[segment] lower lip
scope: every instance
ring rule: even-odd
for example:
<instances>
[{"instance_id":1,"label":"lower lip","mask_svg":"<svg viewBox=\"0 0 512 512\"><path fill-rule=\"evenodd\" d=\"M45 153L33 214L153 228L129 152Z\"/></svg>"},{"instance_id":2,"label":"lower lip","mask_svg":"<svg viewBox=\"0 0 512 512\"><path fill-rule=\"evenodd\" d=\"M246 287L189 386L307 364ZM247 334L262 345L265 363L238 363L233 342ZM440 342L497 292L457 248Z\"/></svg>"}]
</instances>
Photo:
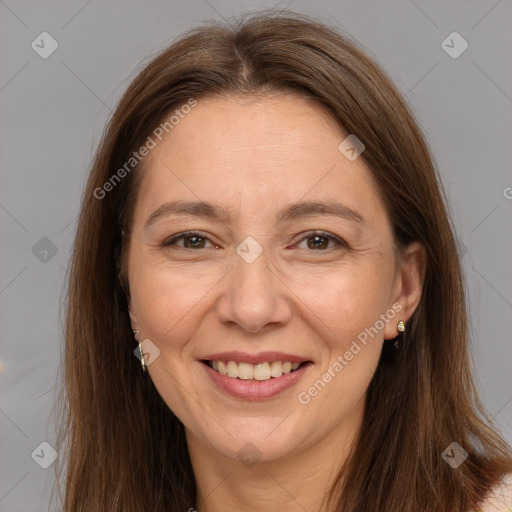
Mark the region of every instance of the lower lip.
<instances>
[{"instance_id":1,"label":"lower lip","mask_svg":"<svg viewBox=\"0 0 512 512\"><path fill-rule=\"evenodd\" d=\"M265 381L249 380L245 380L226 376L219 373L203 362L200 362L211 379L221 390L236 398L255 401L269 399L276 396L295 385L302 377L307 370L312 364L311 362L306 363L298 369L294 371L276 378L271 378Z\"/></svg>"}]
</instances>

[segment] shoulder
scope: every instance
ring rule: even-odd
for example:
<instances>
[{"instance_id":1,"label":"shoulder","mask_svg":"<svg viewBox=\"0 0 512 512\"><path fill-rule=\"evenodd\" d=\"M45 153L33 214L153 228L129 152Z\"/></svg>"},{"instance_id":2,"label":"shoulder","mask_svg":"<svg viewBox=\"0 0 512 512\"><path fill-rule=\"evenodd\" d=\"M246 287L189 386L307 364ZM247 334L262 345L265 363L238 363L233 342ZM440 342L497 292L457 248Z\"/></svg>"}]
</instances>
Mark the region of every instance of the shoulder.
<instances>
[{"instance_id":1,"label":"shoulder","mask_svg":"<svg viewBox=\"0 0 512 512\"><path fill-rule=\"evenodd\" d=\"M489 493L481 504L477 508L475 512L507 512L512 511L512 473L507 473L502 477L501 482L496 485Z\"/></svg>"}]
</instances>

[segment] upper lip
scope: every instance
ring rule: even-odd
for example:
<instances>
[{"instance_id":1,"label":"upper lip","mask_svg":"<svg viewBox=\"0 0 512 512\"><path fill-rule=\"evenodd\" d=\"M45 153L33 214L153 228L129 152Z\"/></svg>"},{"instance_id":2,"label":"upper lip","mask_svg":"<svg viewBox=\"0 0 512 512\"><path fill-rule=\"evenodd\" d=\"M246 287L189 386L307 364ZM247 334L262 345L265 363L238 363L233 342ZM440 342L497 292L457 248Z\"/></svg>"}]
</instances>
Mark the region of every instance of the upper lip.
<instances>
[{"instance_id":1,"label":"upper lip","mask_svg":"<svg viewBox=\"0 0 512 512\"><path fill-rule=\"evenodd\" d=\"M253 364L259 364L265 362L280 361L285 362L289 361L302 363L310 360L306 358L296 355L273 351L260 352L255 354L237 351L232 351L228 352L224 352L207 355L201 358L202 360L215 361L231 361L248 363Z\"/></svg>"}]
</instances>

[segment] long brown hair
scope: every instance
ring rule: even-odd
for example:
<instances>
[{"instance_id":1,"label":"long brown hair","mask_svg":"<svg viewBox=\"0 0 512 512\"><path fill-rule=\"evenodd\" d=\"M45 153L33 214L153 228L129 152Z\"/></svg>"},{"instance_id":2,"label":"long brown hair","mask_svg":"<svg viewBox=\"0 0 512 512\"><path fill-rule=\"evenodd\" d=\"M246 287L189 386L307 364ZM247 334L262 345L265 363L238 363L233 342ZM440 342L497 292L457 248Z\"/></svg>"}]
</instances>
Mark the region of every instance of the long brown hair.
<instances>
[{"instance_id":1,"label":"long brown hair","mask_svg":"<svg viewBox=\"0 0 512 512\"><path fill-rule=\"evenodd\" d=\"M231 23L207 23L187 32L146 66L130 85L112 116L95 157L82 202L69 279L65 333L65 373L59 451L67 465L63 496L64 510L75 512L184 511L194 506L196 487L182 424L163 401L148 375L141 371L127 313L126 250L120 231L129 231L144 161L130 168L125 164L169 114L192 98L199 102L207 96L296 92L325 106L346 133L355 134L367 147L362 155L383 198L399 249L416 240L424 244L429 258L421 301L402 336L399 351L392 351L385 342L379 365L368 389L362 429L326 500L329 510L389 512L465 511L476 505L505 472L512 472L512 453L483 408L473 381L464 281L443 187L415 118L387 76L351 39L325 23L294 12L272 10L244 15ZM443 460L442 452L455 441L469 453L467 459L455 470ZM125 165L121 180L112 178Z\"/></svg>"}]
</instances>

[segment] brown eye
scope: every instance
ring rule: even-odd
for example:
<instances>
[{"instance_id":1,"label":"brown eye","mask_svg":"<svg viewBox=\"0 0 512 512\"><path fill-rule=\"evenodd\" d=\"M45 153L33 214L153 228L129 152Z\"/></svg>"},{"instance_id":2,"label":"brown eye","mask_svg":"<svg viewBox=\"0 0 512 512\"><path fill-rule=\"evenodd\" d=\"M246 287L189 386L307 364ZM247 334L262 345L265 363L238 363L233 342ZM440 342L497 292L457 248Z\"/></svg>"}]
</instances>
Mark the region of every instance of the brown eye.
<instances>
[{"instance_id":1,"label":"brown eye","mask_svg":"<svg viewBox=\"0 0 512 512\"><path fill-rule=\"evenodd\" d=\"M211 243L208 238L201 233L192 231L178 234L165 241L161 246L168 247L175 246L182 249L206 249L205 244L207 241ZM175 243L181 240L183 240L183 245L179 245Z\"/></svg>"},{"instance_id":2,"label":"brown eye","mask_svg":"<svg viewBox=\"0 0 512 512\"><path fill-rule=\"evenodd\" d=\"M183 237L185 247L188 248L204 248L204 244L205 240L204 238L196 235L189 235L191 236L187 236Z\"/></svg>"},{"instance_id":3,"label":"brown eye","mask_svg":"<svg viewBox=\"0 0 512 512\"><path fill-rule=\"evenodd\" d=\"M340 247L349 247L344 240L332 234L314 231L305 236L301 241L307 240L307 248L312 250L323 251L328 250L333 247L329 247L329 242L334 242L334 245Z\"/></svg>"},{"instance_id":4,"label":"brown eye","mask_svg":"<svg viewBox=\"0 0 512 512\"><path fill-rule=\"evenodd\" d=\"M329 242L329 241L328 237L317 235L313 235L308 237L308 247L311 249L318 249L316 248L324 249L328 248Z\"/></svg>"}]
</instances>

